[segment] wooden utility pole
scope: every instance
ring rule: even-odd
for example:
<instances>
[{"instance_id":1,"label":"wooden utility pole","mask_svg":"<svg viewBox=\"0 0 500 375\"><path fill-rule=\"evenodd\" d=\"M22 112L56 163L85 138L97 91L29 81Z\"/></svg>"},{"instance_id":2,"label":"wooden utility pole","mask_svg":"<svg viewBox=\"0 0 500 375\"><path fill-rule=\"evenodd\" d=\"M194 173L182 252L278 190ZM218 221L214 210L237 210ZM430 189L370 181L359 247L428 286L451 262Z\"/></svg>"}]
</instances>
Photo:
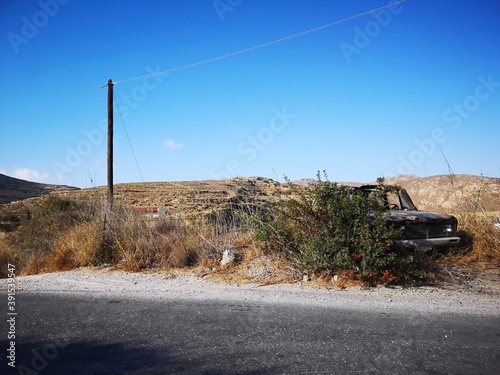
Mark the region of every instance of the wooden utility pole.
<instances>
[{"instance_id":1,"label":"wooden utility pole","mask_svg":"<svg viewBox=\"0 0 500 375\"><path fill-rule=\"evenodd\" d=\"M107 169L108 197L108 201L109 209L112 210L113 206L113 95L113 83L111 79L109 79L107 84L108 90L107 102L108 122L108 127L107 150Z\"/></svg>"}]
</instances>

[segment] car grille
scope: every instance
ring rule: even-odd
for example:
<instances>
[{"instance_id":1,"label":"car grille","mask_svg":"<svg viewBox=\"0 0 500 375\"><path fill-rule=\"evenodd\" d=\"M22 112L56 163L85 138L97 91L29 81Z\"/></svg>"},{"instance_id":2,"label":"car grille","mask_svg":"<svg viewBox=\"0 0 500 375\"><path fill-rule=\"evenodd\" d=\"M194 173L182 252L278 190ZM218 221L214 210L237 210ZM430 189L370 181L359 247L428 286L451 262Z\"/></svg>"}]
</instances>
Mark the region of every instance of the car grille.
<instances>
[{"instance_id":1,"label":"car grille","mask_svg":"<svg viewBox=\"0 0 500 375\"><path fill-rule=\"evenodd\" d=\"M414 224L407 224L404 229L401 239L412 239L435 238L450 237L455 236L456 230L456 224L449 222L442 222L438 223Z\"/></svg>"}]
</instances>

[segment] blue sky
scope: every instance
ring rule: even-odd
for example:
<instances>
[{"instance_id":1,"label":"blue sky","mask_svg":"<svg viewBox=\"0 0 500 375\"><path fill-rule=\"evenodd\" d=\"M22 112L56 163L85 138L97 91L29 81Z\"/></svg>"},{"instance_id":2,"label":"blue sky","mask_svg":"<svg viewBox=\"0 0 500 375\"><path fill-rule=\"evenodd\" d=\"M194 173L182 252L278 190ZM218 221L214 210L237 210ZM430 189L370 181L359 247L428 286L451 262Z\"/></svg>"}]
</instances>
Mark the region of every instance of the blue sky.
<instances>
[{"instance_id":1,"label":"blue sky","mask_svg":"<svg viewBox=\"0 0 500 375\"><path fill-rule=\"evenodd\" d=\"M305 35L231 57L152 77L153 73L201 62L284 38L384 6L389 1L317 0L177 0L155 1L9 0L0 2L0 69L0 173L36 181L86 187L106 184L106 81L114 80L115 101L114 182L201 180L237 176L260 176L283 180L284 174L291 179L313 178L318 170L327 170L331 181L373 181L378 177L409 173L424 176L448 173L447 159L454 172L500 177L500 2L496 0L467 0L453 1L413 0ZM85 93L80 98L23 119L17 120Z\"/></svg>"}]
</instances>

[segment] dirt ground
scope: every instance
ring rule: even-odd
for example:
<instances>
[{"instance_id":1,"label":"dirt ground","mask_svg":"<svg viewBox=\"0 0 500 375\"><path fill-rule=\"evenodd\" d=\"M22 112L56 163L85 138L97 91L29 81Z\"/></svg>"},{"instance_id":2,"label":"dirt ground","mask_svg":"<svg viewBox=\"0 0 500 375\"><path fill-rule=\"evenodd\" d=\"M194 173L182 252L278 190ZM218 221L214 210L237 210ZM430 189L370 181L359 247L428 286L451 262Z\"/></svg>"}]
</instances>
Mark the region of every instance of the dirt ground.
<instances>
[{"instance_id":1,"label":"dirt ground","mask_svg":"<svg viewBox=\"0 0 500 375\"><path fill-rule=\"evenodd\" d=\"M406 312L413 311L443 314L457 313L490 316L500 316L500 296L498 292L498 276L493 275L488 270L488 278L472 279L456 270L449 270L457 282L438 286L407 287L391 286L379 286L375 287L349 286L341 289L332 285L319 285L312 281L299 281L267 284L261 283L224 282L190 270L171 270L140 272L127 272L110 268L83 268L69 271L16 277L17 293L37 293L87 295L104 295L113 298L120 296L133 299L152 298L171 301L182 299L204 301L208 300L252 302L294 305L301 305L387 312ZM6 291L8 282L3 278L0 282L0 291ZM494 283L489 282L491 276Z\"/></svg>"},{"instance_id":2,"label":"dirt ground","mask_svg":"<svg viewBox=\"0 0 500 375\"><path fill-rule=\"evenodd\" d=\"M500 296L500 269L496 266L459 266L449 264L451 265L442 265L443 275L444 279L437 285L444 289L462 291L485 294L495 296Z\"/></svg>"}]
</instances>

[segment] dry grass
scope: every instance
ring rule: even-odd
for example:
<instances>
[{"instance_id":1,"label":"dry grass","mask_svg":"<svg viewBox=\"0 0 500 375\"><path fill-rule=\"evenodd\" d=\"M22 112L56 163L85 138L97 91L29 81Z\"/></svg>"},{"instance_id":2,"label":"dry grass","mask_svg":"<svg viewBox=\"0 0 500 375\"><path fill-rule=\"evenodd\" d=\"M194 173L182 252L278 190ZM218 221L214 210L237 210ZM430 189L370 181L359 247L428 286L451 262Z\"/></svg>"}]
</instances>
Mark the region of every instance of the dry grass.
<instances>
[{"instance_id":1,"label":"dry grass","mask_svg":"<svg viewBox=\"0 0 500 375\"><path fill-rule=\"evenodd\" d=\"M72 269L77 267L111 265L129 271L139 271L145 269L162 269L217 265L225 249L234 249L240 251L248 246L251 236L243 221L247 214L236 211L221 210L219 214L212 212L209 218L199 218L195 221L188 221L175 217L156 219L138 214L131 208L116 204L113 212L109 212L102 200L92 203L79 203L65 199L52 197L37 202L37 207L33 207L35 219L23 221L18 230L5 234L0 241L0 263L15 262L18 270L22 270L28 274Z\"/></svg>"},{"instance_id":2,"label":"dry grass","mask_svg":"<svg viewBox=\"0 0 500 375\"><path fill-rule=\"evenodd\" d=\"M458 211L456 215L459 221L459 234L462 238L463 244L456 252L451 255L455 263L463 265L475 263L486 265L491 265L500 266L500 230L493 225L495 221L488 213L465 211Z\"/></svg>"},{"instance_id":3,"label":"dry grass","mask_svg":"<svg viewBox=\"0 0 500 375\"><path fill-rule=\"evenodd\" d=\"M23 253L17 254L18 253L13 253L7 244L0 239L0 278L6 278L8 274L8 265L11 264L15 265L16 269L16 274L18 274L19 267L23 268L26 263L27 265L27 259L22 259Z\"/></svg>"},{"instance_id":4,"label":"dry grass","mask_svg":"<svg viewBox=\"0 0 500 375\"><path fill-rule=\"evenodd\" d=\"M493 184L491 179L481 179L477 184L471 184L459 179L454 175L449 175L450 183L455 189L455 200L451 212L456 216L459 221L459 233L463 239L463 244L456 253L452 255L455 263L463 265L472 264L500 266L500 231L494 225L498 212L491 209L498 209L500 202L497 189L497 184Z\"/></svg>"},{"instance_id":5,"label":"dry grass","mask_svg":"<svg viewBox=\"0 0 500 375\"><path fill-rule=\"evenodd\" d=\"M99 254L102 241L102 228L97 222L91 222L87 223L83 223L67 230L64 235L59 238L55 244L54 263L56 269L64 269L77 267L94 265L99 263Z\"/></svg>"}]
</instances>

